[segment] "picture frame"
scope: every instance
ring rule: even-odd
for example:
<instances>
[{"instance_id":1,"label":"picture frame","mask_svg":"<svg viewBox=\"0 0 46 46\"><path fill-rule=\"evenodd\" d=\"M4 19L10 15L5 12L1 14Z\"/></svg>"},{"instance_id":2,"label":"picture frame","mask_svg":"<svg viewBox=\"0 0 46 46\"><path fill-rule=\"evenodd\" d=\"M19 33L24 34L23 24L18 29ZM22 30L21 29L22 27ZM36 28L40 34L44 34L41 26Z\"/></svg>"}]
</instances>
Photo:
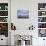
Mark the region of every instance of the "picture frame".
<instances>
[{"instance_id":1,"label":"picture frame","mask_svg":"<svg viewBox=\"0 0 46 46\"><path fill-rule=\"evenodd\" d=\"M23 10L17 10L17 18L20 19L28 19L29 17L29 10L25 10L21 9Z\"/></svg>"}]
</instances>

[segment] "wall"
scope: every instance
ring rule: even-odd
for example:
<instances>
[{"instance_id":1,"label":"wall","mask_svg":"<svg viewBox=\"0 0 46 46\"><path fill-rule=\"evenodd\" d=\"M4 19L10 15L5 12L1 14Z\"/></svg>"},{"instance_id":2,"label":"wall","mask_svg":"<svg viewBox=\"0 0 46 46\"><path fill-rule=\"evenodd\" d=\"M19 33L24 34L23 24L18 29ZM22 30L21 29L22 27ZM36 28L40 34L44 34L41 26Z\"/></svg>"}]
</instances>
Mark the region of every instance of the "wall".
<instances>
[{"instance_id":1,"label":"wall","mask_svg":"<svg viewBox=\"0 0 46 46\"><path fill-rule=\"evenodd\" d=\"M29 26L31 26L33 24L35 26L35 29L34 32L36 32L36 34L33 33L34 34L33 36L34 36L32 40L33 40L33 46L41 46L38 43L43 44L43 39L42 38L38 38L38 30L37 29L38 28L38 18L37 18L38 17L38 3L45 3L46 2L46 0L11 0L11 22L14 23L14 25L16 25L16 29L18 29L16 31L18 30L19 33L19 30L23 30L24 31L24 30L27 30ZM17 14L16 13L17 13L17 9L23 9L24 8L24 9L29 9L30 13L29 13L29 19L19 19L17 18ZM36 38L35 36L37 36ZM25 32L26 33L26 32ZM42 40L41 39L42 39ZM40 41L41 40L41 41Z\"/></svg>"},{"instance_id":2,"label":"wall","mask_svg":"<svg viewBox=\"0 0 46 46\"><path fill-rule=\"evenodd\" d=\"M12 18L11 16L11 22L13 22L16 26L17 30L25 30L29 28L29 25L30 27L33 23L35 26L35 21L37 24L36 20L37 22L37 2L28 0L18 0L20 1L16 0L12 0L11 3L11 14ZM29 9L29 19L19 19L18 20L17 15L16 12L17 14L17 9ZM32 2L33 2L33 3L32 4ZM35 5L32 5L33 4ZM36 19L35 20L35 18L36 18Z\"/></svg>"},{"instance_id":3,"label":"wall","mask_svg":"<svg viewBox=\"0 0 46 46\"><path fill-rule=\"evenodd\" d=\"M36 28L35 29L38 27L37 23L39 22L37 20L39 19L37 18L38 12L38 3L42 2L40 3L44 2L44 4L46 0L42 0L44 1L40 0L39 1L37 0L11 0L11 22L15 24L13 25L16 25L17 30L24 30L29 29L27 28L33 24ZM29 15L29 19L18 19L17 16L17 10L20 9L29 9L29 13L30 11Z\"/></svg>"}]
</instances>

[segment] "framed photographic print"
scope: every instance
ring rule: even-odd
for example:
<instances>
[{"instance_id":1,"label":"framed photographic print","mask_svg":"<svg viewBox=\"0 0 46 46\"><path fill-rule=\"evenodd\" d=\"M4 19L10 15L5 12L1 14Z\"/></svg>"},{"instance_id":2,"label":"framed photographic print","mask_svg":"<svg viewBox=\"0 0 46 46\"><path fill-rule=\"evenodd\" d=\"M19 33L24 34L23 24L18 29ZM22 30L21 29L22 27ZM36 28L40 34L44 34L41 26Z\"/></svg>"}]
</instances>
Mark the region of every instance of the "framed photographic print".
<instances>
[{"instance_id":1,"label":"framed photographic print","mask_svg":"<svg viewBox=\"0 0 46 46\"><path fill-rule=\"evenodd\" d=\"M5 35L5 37L8 37L8 23L0 23L0 35Z\"/></svg>"},{"instance_id":2,"label":"framed photographic print","mask_svg":"<svg viewBox=\"0 0 46 46\"><path fill-rule=\"evenodd\" d=\"M46 37L46 29L39 29L39 37Z\"/></svg>"},{"instance_id":3,"label":"framed photographic print","mask_svg":"<svg viewBox=\"0 0 46 46\"><path fill-rule=\"evenodd\" d=\"M29 10L17 10L17 18L22 19L28 19L29 17Z\"/></svg>"},{"instance_id":4,"label":"framed photographic print","mask_svg":"<svg viewBox=\"0 0 46 46\"><path fill-rule=\"evenodd\" d=\"M0 17L0 22L8 22L8 17Z\"/></svg>"}]
</instances>

